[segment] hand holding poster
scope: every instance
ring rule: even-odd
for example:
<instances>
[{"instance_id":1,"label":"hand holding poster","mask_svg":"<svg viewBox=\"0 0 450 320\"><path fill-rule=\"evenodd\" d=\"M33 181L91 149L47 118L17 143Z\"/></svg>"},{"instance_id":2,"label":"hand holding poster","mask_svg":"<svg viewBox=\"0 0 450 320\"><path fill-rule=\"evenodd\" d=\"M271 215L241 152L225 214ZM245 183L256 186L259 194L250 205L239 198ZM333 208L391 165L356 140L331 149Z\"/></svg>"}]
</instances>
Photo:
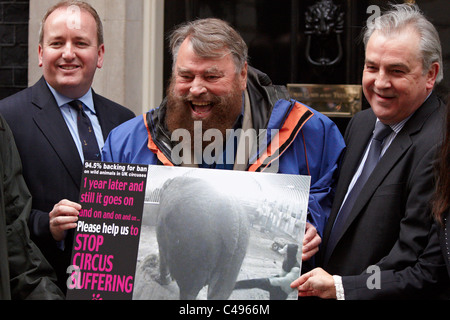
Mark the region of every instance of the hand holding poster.
<instances>
[{"instance_id":1,"label":"hand holding poster","mask_svg":"<svg viewBox=\"0 0 450 320\"><path fill-rule=\"evenodd\" d=\"M305 230L310 182L310 177L302 176L157 166L135 166L105 163L87 163L82 183L81 198L83 209L75 236L73 255L73 274L68 278L69 299L133 299L137 300L214 299L238 299L242 300L259 299L297 299L297 294L288 285L300 275L302 243Z\"/></svg>"}]
</instances>

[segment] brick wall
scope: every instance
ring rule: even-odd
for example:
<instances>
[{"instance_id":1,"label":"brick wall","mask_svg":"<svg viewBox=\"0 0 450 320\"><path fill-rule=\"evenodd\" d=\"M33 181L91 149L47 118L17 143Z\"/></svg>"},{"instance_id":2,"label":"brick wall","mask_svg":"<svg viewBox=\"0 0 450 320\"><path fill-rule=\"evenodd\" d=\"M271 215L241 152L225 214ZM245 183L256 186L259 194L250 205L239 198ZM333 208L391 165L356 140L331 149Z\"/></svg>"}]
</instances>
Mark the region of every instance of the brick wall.
<instances>
[{"instance_id":1,"label":"brick wall","mask_svg":"<svg viewBox=\"0 0 450 320\"><path fill-rule=\"evenodd\" d=\"M28 49L28 32L29 10L29 0L0 0L0 100L27 87Z\"/></svg>"}]
</instances>

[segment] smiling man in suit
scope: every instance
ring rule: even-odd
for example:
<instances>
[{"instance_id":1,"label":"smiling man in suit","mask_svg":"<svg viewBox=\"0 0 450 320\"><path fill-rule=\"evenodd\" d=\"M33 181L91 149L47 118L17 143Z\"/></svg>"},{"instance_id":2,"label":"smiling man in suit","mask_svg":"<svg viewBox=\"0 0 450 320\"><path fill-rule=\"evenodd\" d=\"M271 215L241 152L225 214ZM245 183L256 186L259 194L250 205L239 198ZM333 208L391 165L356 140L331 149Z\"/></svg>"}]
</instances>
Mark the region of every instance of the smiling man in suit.
<instances>
[{"instance_id":1,"label":"smiling man in suit","mask_svg":"<svg viewBox=\"0 0 450 320\"><path fill-rule=\"evenodd\" d=\"M84 160L98 160L105 140L111 130L120 124L134 117L130 110L95 93L91 87L96 70L102 67L105 52L102 23L96 11L89 4L78 1L63 1L49 9L42 22L39 45L39 64L43 71L43 77L33 86L5 99L0 102L0 112L6 119L13 132L23 164L24 177L33 197L33 208L29 222L32 238L38 245L57 272L60 287L64 290L67 277L66 270L69 264L73 239L72 232L75 227L81 206L75 202L78 201L83 164ZM84 119L87 130L81 129L78 119ZM95 151L86 154L85 145L90 145ZM91 134L91 144L85 135ZM73 107L72 101L76 101L77 108Z\"/></svg>"},{"instance_id":2,"label":"smiling man in suit","mask_svg":"<svg viewBox=\"0 0 450 320\"><path fill-rule=\"evenodd\" d=\"M365 35L366 57L363 75L363 90L371 108L355 115L348 127L345 137L347 148L343 161L335 197L329 220L324 232L323 245L319 252L319 263L323 268L317 268L303 275L291 285L299 288L299 296L317 296L322 298L347 299L378 299L437 298L448 284L448 277L445 273L445 265L439 251L439 244L430 212L429 202L434 189L433 164L443 136L442 132L445 107L443 103L433 92L434 85L442 79L442 54L438 33L416 6L404 4L394 6L391 11L378 18L373 24L369 23ZM378 127L388 128L383 136L377 137ZM366 168L370 166L374 158L374 169L366 174ZM372 145L378 149L378 155L373 157Z\"/></svg>"}]
</instances>

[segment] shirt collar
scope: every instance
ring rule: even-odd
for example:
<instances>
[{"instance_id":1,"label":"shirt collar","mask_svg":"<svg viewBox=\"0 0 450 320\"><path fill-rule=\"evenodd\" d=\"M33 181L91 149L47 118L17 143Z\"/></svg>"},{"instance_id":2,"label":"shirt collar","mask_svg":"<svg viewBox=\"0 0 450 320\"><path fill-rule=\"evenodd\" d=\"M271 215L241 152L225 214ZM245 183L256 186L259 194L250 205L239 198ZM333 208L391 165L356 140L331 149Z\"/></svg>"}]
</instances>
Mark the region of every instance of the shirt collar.
<instances>
[{"instance_id":1,"label":"shirt collar","mask_svg":"<svg viewBox=\"0 0 450 320\"><path fill-rule=\"evenodd\" d=\"M95 105L94 107L92 89L89 89L87 93L83 96L77 99L78 100L82 102L92 113L96 114ZM59 108L65 105L74 100L63 95L58 92L46 82L56 101Z\"/></svg>"}]
</instances>

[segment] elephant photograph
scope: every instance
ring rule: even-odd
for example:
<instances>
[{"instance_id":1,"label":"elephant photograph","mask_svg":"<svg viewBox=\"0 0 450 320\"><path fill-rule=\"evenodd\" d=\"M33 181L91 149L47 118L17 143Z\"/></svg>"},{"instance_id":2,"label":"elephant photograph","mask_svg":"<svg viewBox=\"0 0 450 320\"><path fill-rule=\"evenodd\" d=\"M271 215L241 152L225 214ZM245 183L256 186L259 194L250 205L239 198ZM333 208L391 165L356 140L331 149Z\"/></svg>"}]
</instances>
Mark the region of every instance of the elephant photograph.
<instances>
[{"instance_id":1,"label":"elephant photograph","mask_svg":"<svg viewBox=\"0 0 450 320\"><path fill-rule=\"evenodd\" d=\"M297 293L288 287L292 280L300 275L301 265L301 245L305 229L310 182L309 177L273 174L156 166L149 166L137 261L133 300L270 300L297 299Z\"/></svg>"}]
</instances>

